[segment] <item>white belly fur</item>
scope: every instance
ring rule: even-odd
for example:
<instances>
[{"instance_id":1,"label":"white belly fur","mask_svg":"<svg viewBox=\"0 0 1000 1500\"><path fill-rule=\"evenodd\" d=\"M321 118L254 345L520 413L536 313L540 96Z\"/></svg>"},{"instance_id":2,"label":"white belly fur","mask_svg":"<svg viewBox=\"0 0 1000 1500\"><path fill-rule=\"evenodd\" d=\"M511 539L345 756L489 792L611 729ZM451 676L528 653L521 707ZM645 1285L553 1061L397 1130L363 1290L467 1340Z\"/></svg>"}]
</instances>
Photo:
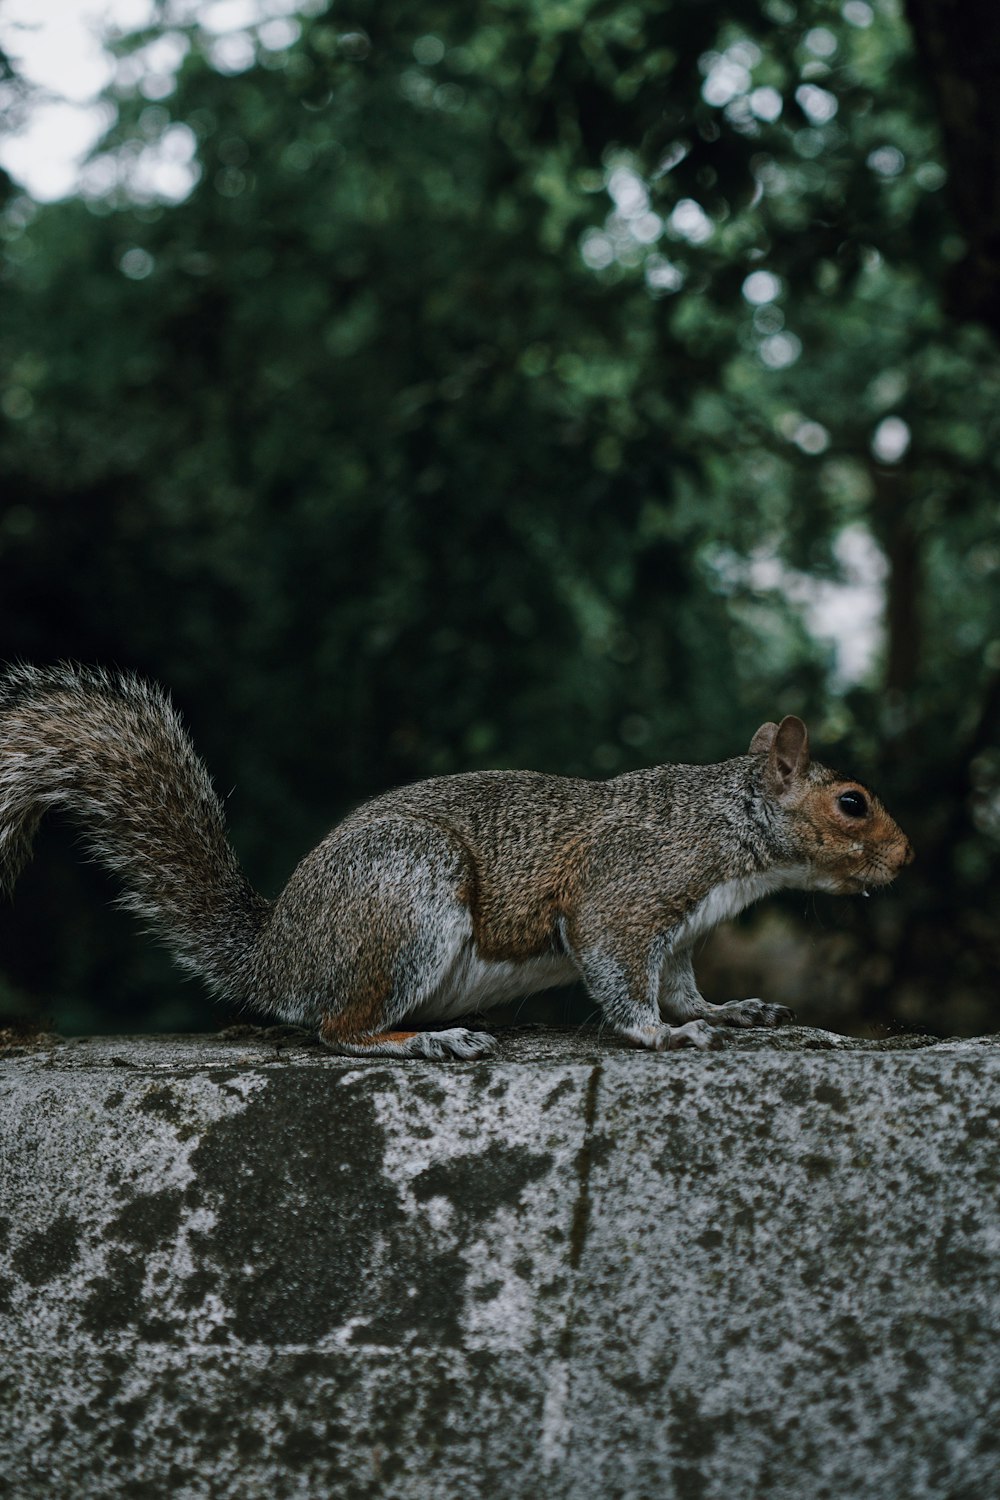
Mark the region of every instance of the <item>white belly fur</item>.
<instances>
[{"instance_id":1,"label":"white belly fur","mask_svg":"<svg viewBox=\"0 0 1000 1500\"><path fill-rule=\"evenodd\" d=\"M736 915L752 903L775 891L788 888L808 889L810 876L806 867L793 867L789 866L754 875L732 879L713 888L668 936L669 949L682 951L721 922Z\"/></svg>"},{"instance_id":2,"label":"white belly fur","mask_svg":"<svg viewBox=\"0 0 1000 1500\"><path fill-rule=\"evenodd\" d=\"M553 954L522 961L491 961L481 958L471 942L460 949L444 978L418 1009L421 1018L444 1020L479 1011L550 988L565 985L579 978L578 970L566 955Z\"/></svg>"}]
</instances>

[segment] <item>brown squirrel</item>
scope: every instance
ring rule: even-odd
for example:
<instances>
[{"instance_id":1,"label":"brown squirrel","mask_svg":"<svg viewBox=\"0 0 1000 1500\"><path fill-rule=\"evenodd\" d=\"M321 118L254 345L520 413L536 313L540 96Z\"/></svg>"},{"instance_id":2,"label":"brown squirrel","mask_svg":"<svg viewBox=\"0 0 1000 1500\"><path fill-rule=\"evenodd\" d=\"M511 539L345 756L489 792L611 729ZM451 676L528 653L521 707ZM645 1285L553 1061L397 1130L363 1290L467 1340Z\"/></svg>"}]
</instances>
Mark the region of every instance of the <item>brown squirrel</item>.
<instances>
[{"instance_id":1,"label":"brown squirrel","mask_svg":"<svg viewBox=\"0 0 1000 1500\"><path fill-rule=\"evenodd\" d=\"M0 675L0 883L12 887L45 809L61 805L79 819L93 854L123 880L125 906L142 915L180 961L218 994L295 1023L318 1027L320 1039L341 1054L477 1058L495 1049L493 1037L466 1029L400 1030L401 1023L451 1020L533 992L580 980L616 1031L646 1049L712 1045L712 1025L773 1026L793 1020L790 1010L755 999L710 1005L698 992L689 957L696 937L767 893L787 887L850 894L890 883L914 855L906 837L868 788L810 760L806 726L793 715L757 729L747 754L715 765L662 765L598 782L520 771L483 771L431 779L378 796L351 813L301 862L273 904L252 890L227 840L222 806L165 692L136 678L66 665L48 669L17 666Z\"/></svg>"}]
</instances>

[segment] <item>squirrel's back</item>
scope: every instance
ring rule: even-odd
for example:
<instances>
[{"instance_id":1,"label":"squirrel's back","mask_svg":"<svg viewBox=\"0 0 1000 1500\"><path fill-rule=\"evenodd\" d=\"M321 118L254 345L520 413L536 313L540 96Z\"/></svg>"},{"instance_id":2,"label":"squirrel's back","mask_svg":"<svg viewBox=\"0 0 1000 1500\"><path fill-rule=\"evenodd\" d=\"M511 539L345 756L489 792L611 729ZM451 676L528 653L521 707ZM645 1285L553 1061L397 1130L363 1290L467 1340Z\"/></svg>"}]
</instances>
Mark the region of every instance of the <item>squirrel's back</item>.
<instances>
[{"instance_id":1,"label":"squirrel's back","mask_svg":"<svg viewBox=\"0 0 1000 1500\"><path fill-rule=\"evenodd\" d=\"M302 862L276 906L297 902L308 886L314 892L331 890L341 867L372 863L390 839L390 827L399 820L445 834L462 859L461 892L471 914L476 951L489 960L524 961L550 953L557 944L560 920L578 900L582 886L593 879L595 859L601 863L600 878L623 908L645 897L651 880L669 888L663 868L670 868L676 888L701 894L717 880L766 864L768 850L741 847L760 832L749 825L733 833L725 852L739 864L722 869L714 840L703 838L704 827L725 823L734 809L744 807L759 768L752 756L706 766L663 765L600 781L520 770L484 770L427 779L380 794L352 811ZM652 831L656 869L645 868ZM611 844L619 846L619 859L605 857Z\"/></svg>"}]
</instances>

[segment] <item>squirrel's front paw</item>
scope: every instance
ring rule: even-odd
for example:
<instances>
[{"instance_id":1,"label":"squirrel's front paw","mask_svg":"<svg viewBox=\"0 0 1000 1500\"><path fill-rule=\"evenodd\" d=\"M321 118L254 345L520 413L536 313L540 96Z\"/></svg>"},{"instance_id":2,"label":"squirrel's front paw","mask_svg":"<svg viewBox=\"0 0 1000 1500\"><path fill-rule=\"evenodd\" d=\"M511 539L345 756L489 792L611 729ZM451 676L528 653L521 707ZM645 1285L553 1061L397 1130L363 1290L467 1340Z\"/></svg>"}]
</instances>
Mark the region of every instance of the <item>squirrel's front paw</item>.
<instances>
[{"instance_id":1,"label":"squirrel's front paw","mask_svg":"<svg viewBox=\"0 0 1000 1500\"><path fill-rule=\"evenodd\" d=\"M718 1048L721 1044L721 1038L705 1020L695 1019L682 1025L665 1028L669 1033L665 1046L670 1050L687 1047L706 1049Z\"/></svg>"},{"instance_id":2,"label":"squirrel's front paw","mask_svg":"<svg viewBox=\"0 0 1000 1500\"><path fill-rule=\"evenodd\" d=\"M632 1041L645 1048L658 1051L685 1048L712 1049L722 1045L721 1039L709 1024L703 1020L697 1018L677 1027L665 1024L634 1029L625 1033Z\"/></svg>"},{"instance_id":3,"label":"squirrel's front paw","mask_svg":"<svg viewBox=\"0 0 1000 1500\"><path fill-rule=\"evenodd\" d=\"M795 1015L788 1007L767 1003L755 998L740 1001L734 1001L718 1007L713 1015L713 1021L717 1024L741 1027L767 1027L771 1028L794 1023Z\"/></svg>"}]
</instances>

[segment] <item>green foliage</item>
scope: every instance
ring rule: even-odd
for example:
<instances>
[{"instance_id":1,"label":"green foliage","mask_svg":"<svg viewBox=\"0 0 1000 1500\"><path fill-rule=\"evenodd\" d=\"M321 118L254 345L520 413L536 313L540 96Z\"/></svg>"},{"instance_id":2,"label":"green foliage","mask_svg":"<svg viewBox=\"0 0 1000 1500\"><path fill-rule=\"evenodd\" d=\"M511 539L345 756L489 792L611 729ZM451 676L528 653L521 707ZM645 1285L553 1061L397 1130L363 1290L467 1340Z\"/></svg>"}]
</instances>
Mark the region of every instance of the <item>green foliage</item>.
<instances>
[{"instance_id":1,"label":"green foliage","mask_svg":"<svg viewBox=\"0 0 1000 1500\"><path fill-rule=\"evenodd\" d=\"M187 51L172 90L148 87L151 34L121 42L116 115L80 196L42 209L15 193L3 208L0 294L2 655L121 662L170 684L230 802L235 840L253 878L271 893L335 816L371 791L425 774L504 764L603 776L652 759L716 759L742 750L759 721L799 711L837 758L871 770L928 859L877 910L824 907L858 1021L898 1017L944 1030L983 1025L997 951L988 907L996 886L1000 648L996 534L997 364L991 337L950 317L943 288L963 247L943 196L949 169L896 7L734 0L722 5L523 0L461 6L358 3L302 17L300 36L279 49L260 42L238 71L200 27L170 33ZM64 1026L115 1023L139 986L154 996L153 1023L175 1020L176 982L113 917L84 916L71 944L66 913L85 906L71 848L54 832L2 927L12 985L42 997ZM843 584L856 556L888 573L885 647L851 673L814 626L823 602L839 604L841 635L855 629ZM182 202L161 202L147 173L156 158L182 163L191 147L198 180ZM59 940L43 941L39 923L57 912Z\"/></svg>"}]
</instances>

